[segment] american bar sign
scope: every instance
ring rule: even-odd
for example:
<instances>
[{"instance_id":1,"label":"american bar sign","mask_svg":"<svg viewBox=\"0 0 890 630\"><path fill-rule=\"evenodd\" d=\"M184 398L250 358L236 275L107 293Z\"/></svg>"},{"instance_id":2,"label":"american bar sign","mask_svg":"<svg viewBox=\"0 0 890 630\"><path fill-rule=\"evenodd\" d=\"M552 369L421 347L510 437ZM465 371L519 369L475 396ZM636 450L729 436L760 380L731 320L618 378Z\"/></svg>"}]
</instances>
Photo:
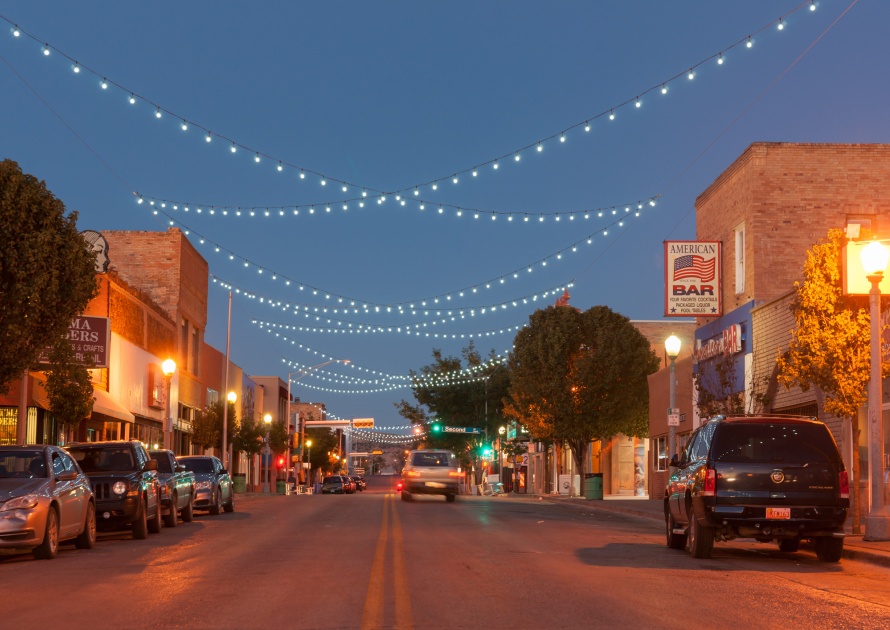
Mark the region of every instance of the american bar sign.
<instances>
[{"instance_id":1,"label":"american bar sign","mask_svg":"<svg viewBox=\"0 0 890 630\"><path fill-rule=\"evenodd\" d=\"M665 241L665 308L664 315L668 317L718 317L722 315L720 296L721 266L721 243L717 241Z\"/></svg>"}]
</instances>

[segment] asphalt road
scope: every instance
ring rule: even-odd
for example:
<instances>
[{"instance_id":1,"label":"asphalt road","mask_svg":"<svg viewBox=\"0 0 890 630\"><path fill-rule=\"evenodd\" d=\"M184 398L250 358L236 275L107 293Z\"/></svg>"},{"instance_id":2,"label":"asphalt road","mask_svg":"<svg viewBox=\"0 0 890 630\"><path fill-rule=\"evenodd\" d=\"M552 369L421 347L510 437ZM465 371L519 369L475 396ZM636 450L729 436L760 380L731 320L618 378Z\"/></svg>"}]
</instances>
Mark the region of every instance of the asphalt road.
<instances>
[{"instance_id":1,"label":"asphalt road","mask_svg":"<svg viewBox=\"0 0 890 630\"><path fill-rule=\"evenodd\" d=\"M751 543L717 544L713 559L700 561L665 547L658 522L627 515L527 499L461 496L451 505L439 497L423 497L406 504L389 488L395 477L376 477L368 491L354 495L252 496L239 498L234 514L200 515L194 521L135 542L128 534L102 534L95 550L83 551L66 546L54 561L36 561L26 554L0 556L0 627L13 628L289 628L890 628L890 569L848 560L836 565L819 563L811 553L781 554L774 546Z\"/></svg>"}]
</instances>

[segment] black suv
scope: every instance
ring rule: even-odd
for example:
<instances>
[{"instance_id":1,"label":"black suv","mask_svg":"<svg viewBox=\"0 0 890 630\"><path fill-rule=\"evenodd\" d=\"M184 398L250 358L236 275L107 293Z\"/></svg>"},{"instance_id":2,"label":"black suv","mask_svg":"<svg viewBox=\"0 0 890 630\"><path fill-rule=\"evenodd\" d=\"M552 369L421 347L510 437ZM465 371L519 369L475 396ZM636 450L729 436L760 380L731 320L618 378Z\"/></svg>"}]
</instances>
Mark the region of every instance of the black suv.
<instances>
[{"instance_id":1,"label":"black suv","mask_svg":"<svg viewBox=\"0 0 890 630\"><path fill-rule=\"evenodd\" d=\"M65 448L89 477L96 503L97 526L103 529L110 529L121 526L131 526L134 539L145 539L148 532L160 533L162 524L161 500L157 470L157 462L151 459L144 445L136 441L109 441L70 444Z\"/></svg>"},{"instance_id":2,"label":"black suv","mask_svg":"<svg viewBox=\"0 0 890 630\"><path fill-rule=\"evenodd\" d=\"M716 417L695 431L682 454L671 459L671 468L677 468L670 477L664 500L667 545L675 549L687 548L694 558L710 558L714 541L727 541L737 538L752 538L762 542L776 541L782 552L797 552L802 539L813 539L819 561L838 562L842 554L844 538L843 528L849 506L849 480L839 451L829 429L822 423L811 418L779 416L755 417Z\"/></svg>"}]
</instances>

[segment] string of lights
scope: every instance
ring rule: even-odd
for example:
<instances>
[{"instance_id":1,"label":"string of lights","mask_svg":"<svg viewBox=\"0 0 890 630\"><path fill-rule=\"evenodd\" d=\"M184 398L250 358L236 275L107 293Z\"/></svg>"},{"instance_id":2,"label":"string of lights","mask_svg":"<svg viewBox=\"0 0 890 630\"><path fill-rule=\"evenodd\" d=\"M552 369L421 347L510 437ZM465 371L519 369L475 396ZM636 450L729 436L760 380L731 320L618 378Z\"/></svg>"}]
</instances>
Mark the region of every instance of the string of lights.
<instances>
[{"instance_id":1,"label":"string of lights","mask_svg":"<svg viewBox=\"0 0 890 630\"><path fill-rule=\"evenodd\" d=\"M152 209L153 214L166 216L170 226L180 226L186 236L196 235L200 246L207 248L245 269L256 271L258 276L281 282L287 287L293 287L314 297L320 297L326 302L334 301L337 306L327 306L319 307L322 313L392 312L429 315L433 311L427 310L428 306L463 298L491 288L533 273L536 268L545 268L552 262L561 261L564 255L576 253L582 245L592 246L597 237L608 237L612 228L625 228L628 223L627 218L640 218L644 205L633 210L627 209L624 215L619 215L606 226L582 238L559 250L534 261L493 278L452 291L424 298L393 303L373 302L343 295L301 282L259 264L208 238L170 215L164 210L156 207ZM655 205L655 200L650 200L650 207Z\"/></svg>"},{"instance_id":2,"label":"string of lights","mask_svg":"<svg viewBox=\"0 0 890 630\"><path fill-rule=\"evenodd\" d=\"M347 328L337 327L317 327L293 325L253 319L251 323L278 337L281 334L275 331L282 330L297 333L330 334L370 334L394 332L417 336L425 336L421 331L398 327L391 328L380 326L370 326L362 324L347 324ZM514 334L528 325L526 323L496 330L460 333L441 333L437 332L427 333L426 336L436 339L477 339L491 337L506 334Z\"/></svg>"},{"instance_id":3,"label":"string of lights","mask_svg":"<svg viewBox=\"0 0 890 630\"><path fill-rule=\"evenodd\" d=\"M488 217L492 222L502 218L509 224L515 220L522 223L540 225L549 220L558 223L564 220L572 222L579 218L584 220L614 216L622 212L627 213L633 208L641 209L646 205L654 206L661 194L652 195L636 201L589 209L561 211L498 211L405 197L396 193L393 198L402 208L410 204L422 213L427 210L434 210L433 214L444 215L447 208L452 217L478 219ZM177 201L149 196L133 191L138 203L144 203L173 211L214 217L281 218L331 215L334 210L348 211L356 207L365 208L365 201L363 197L309 204L271 206L267 205L253 206L219 205ZM376 198L378 205L382 205L389 197L382 195Z\"/></svg>"},{"instance_id":4,"label":"string of lights","mask_svg":"<svg viewBox=\"0 0 890 630\"><path fill-rule=\"evenodd\" d=\"M299 173L297 182L312 177L324 188L330 183L340 187L342 193L349 193L350 189L361 190L364 197L368 192L383 196L390 194L412 194L419 197L421 189L437 190L440 182L456 185L467 175L470 179L477 178L483 168L487 171L498 171L502 164L519 163L527 154L542 154L546 145L560 146L566 143L570 134L583 130L584 134L589 134L593 123L604 121L613 122L623 110L640 111L650 95L658 94L667 95L678 82L695 80L707 64L722 68L735 50L753 48L757 37L771 29L781 33L789 23L789 17L804 9L816 10L815 0L806 1L758 29L677 73L640 91L633 97L627 98L583 120L494 157L477 162L473 166L456 169L449 174L389 192L382 189L358 184L339 177L335 177L305 166L298 165L242 143L175 112L132 89L108 78L106 74L93 69L48 42L28 32L7 17L0 15L0 19L10 25L13 39L27 38L38 45L39 52L46 58L60 57L70 64L71 71L77 75L91 75L102 93L114 88L132 106L147 105L152 117L160 121L167 119L174 120L182 132L197 131L206 144L224 144L232 154L247 153L257 165L271 164L279 173L287 170Z\"/></svg>"}]
</instances>

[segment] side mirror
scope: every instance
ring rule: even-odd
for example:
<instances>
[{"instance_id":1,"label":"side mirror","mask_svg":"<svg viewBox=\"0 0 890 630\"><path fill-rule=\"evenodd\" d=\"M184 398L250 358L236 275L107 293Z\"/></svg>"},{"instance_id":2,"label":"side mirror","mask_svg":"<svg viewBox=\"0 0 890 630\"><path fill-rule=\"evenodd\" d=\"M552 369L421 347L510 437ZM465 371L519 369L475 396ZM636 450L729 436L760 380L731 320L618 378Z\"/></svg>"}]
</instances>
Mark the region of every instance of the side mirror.
<instances>
[{"instance_id":1,"label":"side mirror","mask_svg":"<svg viewBox=\"0 0 890 630\"><path fill-rule=\"evenodd\" d=\"M177 464L175 467L175 472L183 472L186 470L185 466L181 464Z\"/></svg>"},{"instance_id":2,"label":"side mirror","mask_svg":"<svg viewBox=\"0 0 890 630\"><path fill-rule=\"evenodd\" d=\"M671 458L671 459L668 466L676 468L680 467L680 462L679 458L677 454L674 454Z\"/></svg>"},{"instance_id":3,"label":"side mirror","mask_svg":"<svg viewBox=\"0 0 890 630\"><path fill-rule=\"evenodd\" d=\"M158 465L156 460L150 459L144 465L143 470L146 471L153 471L151 470L157 471Z\"/></svg>"},{"instance_id":4,"label":"side mirror","mask_svg":"<svg viewBox=\"0 0 890 630\"><path fill-rule=\"evenodd\" d=\"M221 469L219 473L220 475L224 475L228 474L228 473L227 469L223 469L225 468Z\"/></svg>"},{"instance_id":5,"label":"side mirror","mask_svg":"<svg viewBox=\"0 0 890 630\"><path fill-rule=\"evenodd\" d=\"M59 481L72 481L78 478L78 473L72 471L68 471L60 474L55 478Z\"/></svg>"}]
</instances>

